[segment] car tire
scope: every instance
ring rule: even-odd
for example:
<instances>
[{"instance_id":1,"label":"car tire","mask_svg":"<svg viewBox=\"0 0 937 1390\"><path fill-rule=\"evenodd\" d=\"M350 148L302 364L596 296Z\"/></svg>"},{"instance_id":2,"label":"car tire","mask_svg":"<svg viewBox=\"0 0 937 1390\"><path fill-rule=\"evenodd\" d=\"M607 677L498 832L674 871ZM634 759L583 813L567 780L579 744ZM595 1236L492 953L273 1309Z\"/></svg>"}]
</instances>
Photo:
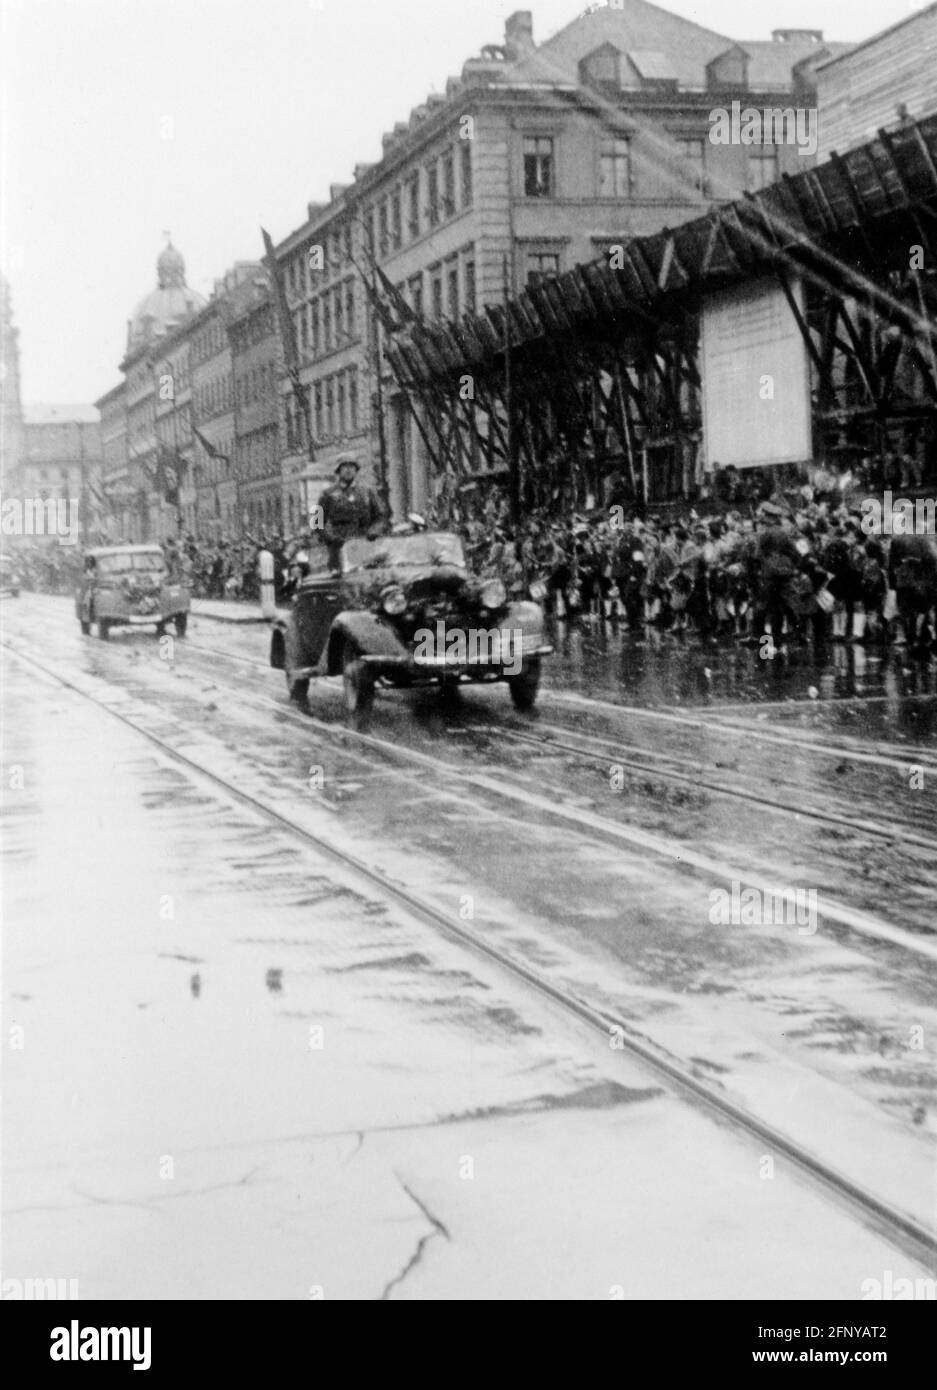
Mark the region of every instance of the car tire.
<instances>
[{"instance_id":1,"label":"car tire","mask_svg":"<svg viewBox=\"0 0 937 1390\"><path fill-rule=\"evenodd\" d=\"M105 641L109 640L110 634L110 624L108 620L104 619L98 619L98 635L100 640Z\"/></svg>"},{"instance_id":2,"label":"car tire","mask_svg":"<svg viewBox=\"0 0 937 1390\"><path fill-rule=\"evenodd\" d=\"M176 634L180 639L186 637L188 613L180 613L175 615L174 619L174 623Z\"/></svg>"},{"instance_id":3,"label":"car tire","mask_svg":"<svg viewBox=\"0 0 937 1390\"><path fill-rule=\"evenodd\" d=\"M305 705L308 698L309 678L293 679L288 668L285 672L288 695L291 701L299 705Z\"/></svg>"},{"instance_id":4,"label":"car tire","mask_svg":"<svg viewBox=\"0 0 937 1390\"><path fill-rule=\"evenodd\" d=\"M158 639L166 635L166 626L165 622L156 623L155 634Z\"/></svg>"},{"instance_id":5,"label":"car tire","mask_svg":"<svg viewBox=\"0 0 937 1390\"><path fill-rule=\"evenodd\" d=\"M355 727L362 729L369 723L373 707L375 687L374 675L368 666L362 660L360 651L352 642L347 642L344 647L342 667L345 708L350 720Z\"/></svg>"},{"instance_id":6,"label":"car tire","mask_svg":"<svg viewBox=\"0 0 937 1390\"><path fill-rule=\"evenodd\" d=\"M508 679L511 698L516 709L523 712L530 712L534 707L538 698L541 672L541 663L539 658L533 658L524 663L520 673Z\"/></svg>"},{"instance_id":7,"label":"car tire","mask_svg":"<svg viewBox=\"0 0 937 1390\"><path fill-rule=\"evenodd\" d=\"M80 627L83 635L89 635L91 631L91 622L80 619Z\"/></svg>"}]
</instances>

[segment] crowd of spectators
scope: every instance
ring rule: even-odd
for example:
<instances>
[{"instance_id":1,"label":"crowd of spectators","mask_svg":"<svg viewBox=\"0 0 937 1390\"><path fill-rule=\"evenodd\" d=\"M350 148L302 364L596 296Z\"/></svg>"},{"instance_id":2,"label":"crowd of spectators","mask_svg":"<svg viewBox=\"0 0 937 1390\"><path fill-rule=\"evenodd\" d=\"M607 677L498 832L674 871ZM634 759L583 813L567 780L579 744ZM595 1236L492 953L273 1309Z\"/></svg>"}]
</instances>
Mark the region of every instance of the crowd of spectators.
<instances>
[{"instance_id":1,"label":"crowd of spectators","mask_svg":"<svg viewBox=\"0 0 937 1390\"><path fill-rule=\"evenodd\" d=\"M461 532L473 571L501 575L513 596L535 595L555 616L568 622L608 621L622 625L640 641L651 627L678 637L693 634L707 642L824 642L836 640L907 644L919 651L936 649L937 543L932 535L901 537L870 533L863 523L862 499L882 495L885 489L920 491L921 470L911 455L894 453L836 470L820 464L805 481L774 470L718 470L708 491L693 503L648 510L624 499L579 513L557 504L525 515L519 527L514 526L504 488L470 489L447 502L445 519L430 514L425 521ZM309 532L293 536L271 535L200 542L188 534L164 544L172 575L189 585L195 598L257 601L259 597L259 553L266 548L273 554L278 601L290 596L292 560L319 539ZM80 558L76 548L47 545L20 553L25 588L64 594L79 582Z\"/></svg>"}]
</instances>

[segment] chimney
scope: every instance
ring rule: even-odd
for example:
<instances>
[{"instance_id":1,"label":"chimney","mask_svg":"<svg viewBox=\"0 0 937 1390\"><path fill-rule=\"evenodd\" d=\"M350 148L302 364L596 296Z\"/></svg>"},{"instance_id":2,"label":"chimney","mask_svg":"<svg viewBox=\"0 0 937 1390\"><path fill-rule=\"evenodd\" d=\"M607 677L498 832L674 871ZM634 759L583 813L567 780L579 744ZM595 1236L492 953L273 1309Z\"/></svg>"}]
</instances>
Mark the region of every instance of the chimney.
<instances>
[{"instance_id":1,"label":"chimney","mask_svg":"<svg viewBox=\"0 0 937 1390\"><path fill-rule=\"evenodd\" d=\"M505 47L511 49L519 56L534 50L533 27L533 20L532 11L522 10L515 12L506 19L505 26Z\"/></svg>"}]
</instances>

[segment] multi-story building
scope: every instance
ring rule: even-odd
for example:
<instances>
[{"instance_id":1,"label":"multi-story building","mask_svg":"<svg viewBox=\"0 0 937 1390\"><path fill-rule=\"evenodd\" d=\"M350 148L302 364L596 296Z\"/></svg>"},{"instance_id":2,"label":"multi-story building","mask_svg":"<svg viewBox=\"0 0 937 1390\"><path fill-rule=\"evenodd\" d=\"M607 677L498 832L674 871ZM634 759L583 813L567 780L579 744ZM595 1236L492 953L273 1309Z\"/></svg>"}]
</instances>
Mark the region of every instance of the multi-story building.
<instances>
[{"instance_id":1,"label":"multi-story building","mask_svg":"<svg viewBox=\"0 0 937 1390\"><path fill-rule=\"evenodd\" d=\"M251 536L295 531L299 516L300 481L297 472L286 464L283 423L292 437L297 431L292 415L284 415L284 404L279 393L282 350L267 274L258 268L253 278L230 303L228 322L234 401L234 429L239 521Z\"/></svg>"},{"instance_id":2,"label":"multi-story building","mask_svg":"<svg viewBox=\"0 0 937 1390\"><path fill-rule=\"evenodd\" d=\"M266 273L256 262L238 262L215 284L208 302L186 286L184 258L170 244L157 262L157 287L136 309L128 325L127 351L121 366L125 379L99 399L106 454L105 490L111 509L111 531L128 539L161 539L180 532L211 538L239 535L255 514L281 522L280 402L274 365L280 348L270 315ZM243 428L240 433L232 331L237 341L245 315L251 339L240 355L246 362L242 384ZM251 321L251 313L259 305L261 318Z\"/></svg>"},{"instance_id":3,"label":"multi-story building","mask_svg":"<svg viewBox=\"0 0 937 1390\"><path fill-rule=\"evenodd\" d=\"M773 123L771 143L717 142L713 137L717 112L731 113L733 102L762 111L814 107L816 65L844 50L813 30L775 30L770 40L739 43L640 0L625 0L586 12L538 47L530 12L521 10L507 19L503 43L491 45L384 137L380 162L356 167L352 185L332 187L328 205L309 205L307 220L276 248L293 317L303 380L310 390L316 462L306 467L307 505L326 482L337 450L359 446L378 485L385 470L395 513L427 504L432 490L423 438L426 428L395 383L373 369L378 358L361 275L370 276L370 253L415 313L455 320L522 288L533 278L558 274L578 262L592 260L623 240L695 217L714 201L730 199L803 167L813 154L807 138L796 144L794 119ZM348 407L353 382L357 409ZM293 459L303 461L294 439Z\"/></svg>"},{"instance_id":4,"label":"multi-story building","mask_svg":"<svg viewBox=\"0 0 937 1390\"><path fill-rule=\"evenodd\" d=\"M72 508L76 510L80 532L84 537L97 535L103 526L105 507L102 491L102 444L99 414L95 406L62 404L26 405L23 410L23 448L20 483L24 497L61 500L67 505L71 525Z\"/></svg>"},{"instance_id":5,"label":"multi-story building","mask_svg":"<svg viewBox=\"0 0 937 1390\"><path fill-rule=\"evenodd\" d=\"M187 529L195 535L217 539L233 533L235 525L236 497L233 475L234 445L234 410L230 344L219 297L215 295L189 326L191 380L191 424L198 433L193 438L191 483L193 500L191 513L187 518Z\"/></svg>"},{"instance_id":6,"label":"multi-story building","mask_svg":"<svg viewBox=\"0 0 937 1390\"><path fill-rule=\"evenodd\" d=\"M835 152L841 154L874 138L878 131L910 118L918 120L937 111L937 4L930 4L859 44L846 53L822 63L817 70L821 159Z\"/></svg>"},{"instance_id":7,"label":"multi-story building","mask_svg":"<svg viewBox=\"0 0 937 1390\"><path fill-rule=\"evenodd\" d=\"M110 539L122 540L133 533L134 495L130 480L127 434L127 398L126 383L122 381L94 403L100 412L102 453L102 477L101 488L107 509L106 530Z\"/></svg>"},{"instance_id":8,"label":"multi-story building","mask_svg":"<svg viewBox=\"0 0 937 1390\"><path fill-rule=\"evenodd\" d=\"M127 349L120 367L125 377L128 505L124 509L129 528L128 540L160 539L177 532L180 515L179 505L191 507L193 499L185 489L192 487L187 478L181 479L185 500L178 505L166 497L164 469L158 446L174 449L178 440L189 463L191 459L187 349L169 350L170 340L180 349L176 331L205 306L204 298L186 285L184 257L169 243L157 259L157 287L140 302L128 324ZM179 409L183 421L175 419Z\"/></svg>"},{"instance_id":9,"label":"multi-story building","mask_svg":"<svg viewBox=\"0 0 937 1390\"><path fill-rule=\"evenodd\" d=\"M22 458L22 414L18 330L14 324L10 288L4 277L0 276L0 492L18 492L20 488L20 474Z\"/></svg>"}]
</instances>

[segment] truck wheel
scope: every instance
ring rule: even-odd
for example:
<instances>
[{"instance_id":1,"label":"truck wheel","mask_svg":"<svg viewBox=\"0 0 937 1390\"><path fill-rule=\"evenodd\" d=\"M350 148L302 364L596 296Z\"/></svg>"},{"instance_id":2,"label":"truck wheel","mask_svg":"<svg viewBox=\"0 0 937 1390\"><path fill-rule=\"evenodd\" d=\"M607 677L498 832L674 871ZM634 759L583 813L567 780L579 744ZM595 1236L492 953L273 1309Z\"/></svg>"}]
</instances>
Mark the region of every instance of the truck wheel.
<instances>
[{"instance_id":1,"label":"truck wheel","mask_svg":"<svg viewBox=\"0 0 937 1390\"><path fill-rule=\"evenodd\" d=\"M374 695L374 676L367 664L362 661L359 649L352 642L346 642L343 653L343 682L346 711L355 727L362 729L367 726L373 709Z\"/></svg>"},{"instance_id":2,"label":"truck wheel","mask_svg":"<svg viewBox=\"0 0 937 1390\"><path fill-rule=\"evenodd\" d=\"M89 635L91 630L91 624L90 622L80 618L80 627L83 635Z\"/></svg>"},{"instance_id":3,"label":"truck wheel","mask_svg":"<svg viewBox=\"0 0 937 1390\"><path fill-rule=\"evenodd\" d=\"M110 622L106 619L98 619L98 635L100 640L105 641L109 640L110 634Z\"/></svg>"},{"instance_id":4,"label":"truck wheel","mask_svg":"<svg viewBox=\"0 0 937 1390\"><path fill-rule=\"evenodd\" d=\"M532 710L535 706L539 690L541 670L540 658L533 658L524 664L521 671L518 675L507 678L512 700L516 709L526 712Z\"/></svg>"},{"instance_id":5,"label":"truck wheel","mask_svg":"<svg viewBox=\"0 0 937 1390\"><path fill-rule=\"evenodd\" d=\"M187 622L188 614L184 612L175 615L174 622L176 635L181 638L185 637L187 629Z\"/></svg>"}]
</instances>

